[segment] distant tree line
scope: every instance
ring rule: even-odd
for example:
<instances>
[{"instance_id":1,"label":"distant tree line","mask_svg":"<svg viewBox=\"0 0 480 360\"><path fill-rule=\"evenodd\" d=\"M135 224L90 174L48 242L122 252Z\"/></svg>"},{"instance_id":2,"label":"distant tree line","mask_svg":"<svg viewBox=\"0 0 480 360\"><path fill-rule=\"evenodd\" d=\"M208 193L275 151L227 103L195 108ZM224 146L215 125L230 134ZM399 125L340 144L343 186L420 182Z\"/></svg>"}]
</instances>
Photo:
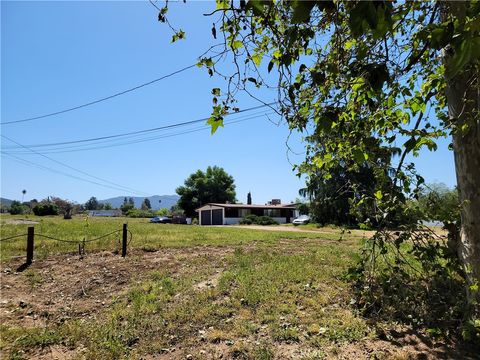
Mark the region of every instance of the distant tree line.
<instances>
[{"instance_id":1,"label":"distant tree line","mask_svg":"<svg viewBox=\"0 0 480 360\"><path fill-rule=\"evenodd\" d=\"M305 188L301 189L299 193L306 201L302 202L298 201L298 206L301 212L310 214L315 222L321 225L327 224L357 228L376 228L377 224L372 215L376 213L374 198L369 201L365 201L359 206L353 206L351 199L355 194L356 188L350 184L360 184L365 187L376 186L373 175L370 169L364 168L356 172L331 171L332 178L327 179L320 177L310 177ZM408 200L406 210L395 214L395 220L392 224L393 227L414 222L437 222L447 227L460 224L460 207L457 188L452 189L441 183L437 184L424 185L414 198ZM397 195L400 199L405 196L399 189Z\"/></svg>"}]
</instances>

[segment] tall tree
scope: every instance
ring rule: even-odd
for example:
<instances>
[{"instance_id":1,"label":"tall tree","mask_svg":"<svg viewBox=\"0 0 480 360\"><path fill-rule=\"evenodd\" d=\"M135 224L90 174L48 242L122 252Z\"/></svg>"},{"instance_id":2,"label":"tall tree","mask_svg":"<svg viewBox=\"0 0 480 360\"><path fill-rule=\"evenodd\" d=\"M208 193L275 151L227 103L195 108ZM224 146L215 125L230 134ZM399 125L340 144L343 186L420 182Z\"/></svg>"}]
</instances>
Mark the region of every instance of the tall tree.
<instances>
[{"instance_id":1,"label":"tall tree","mask_svg":"<svg viewBox=\"0 0 480 360\"><path fill-rule=\"evenodd\" d=\"M99 208L99 204L97 198L92 196L85 204L85 209L90 210L98 210Z\"/></svg>"},{"instance_id":2,"label":"tall tree","mask_svg":"<svg viewBox=\"0 0 480 360\"><path fill-rule=\"evenodd\" d=\"M290 128L309 132L305 163L297 169L305 174L331 178L330 170L340 165L354 171L366 163L374 170L376 187L351 200L357 205L370 198L376 204L378 222L388 227L394 213L405 204L396 197L396 186L400 186L407 198L415 195L424 179L414 171L414 166L406 161L408 154L418 155L421 149L437 150L436 139L451 136L461 208L461 228L458 234L457 248L468 282L467 290L474 316L480 317L480 221L480 122L479 118L480 2L310 1L284 1L272 2L255 0L235 2L227 0L216 0L216 9L209 15L218 16L217 26L224 34L224 53L202 57L198 65L206 67L210 75L217 73L229 80L225 97L219 99L220 89L213 89L214 105L210 121L214 133L223 123L223 115L234 108L236 91L244 90L252 94L252 88L268 87L278 90L279 107L275 108L286 120ZM380 150L391 147L397 142L403 143L402 152L395 164L378 162L376 155ZM221 68L229 56L235 70ZM158 20L165 21L166 9L162 9ZM184 32L179 30L173 40L184 38Z\"/></svg>"},{"instance_id":3,"label":"tall tree","mask_svg":"<svg viewBox=\"0 0 480 360\"><path fill-rule=\"evenodd\" d=\"M252 203L252 201L251 192L248 192L247 197L247 204L251 205Z\"/></svg>"},{"instance_id":4,"label":"tall tree","mask_svg":"<svg viewBox=\"0 0 480 360\"><path fill-rule=\"evenodd\" d=\"M144 210L150 210L151 208L151 204L149 199L147 198L145 198L142 203L141 205L141 209Z\"/></svg>"},{"instance_id":5,"label":"tall tree","mask_svg":"<svg viewBox=\"0 0 480 360\"><path fill-rule=\"evenodd\" d=\"M72 213L74 209L74 204L71 202L67 200L52 196L50 199L51 202L55 204L60 212L63 213L65 219L71 219Z\"/></svg>"},{"instance_id":6,"label":"tall tree","mask_svg":"<svg viewBox=\"0 0 480 360\"><path fill-rule=\"evenodd\" d=\"M235 186L233 177L227 173L223 168L215 166L209 166L205 172L198 170L186 179L183 186L178 187L176 191L180 198L178 202L179 207L185 211L186 216L191 217L195 216L195 209L207 203L214 202L218 203L235 202L236 200Z\"/></svg>"}]
</instances>

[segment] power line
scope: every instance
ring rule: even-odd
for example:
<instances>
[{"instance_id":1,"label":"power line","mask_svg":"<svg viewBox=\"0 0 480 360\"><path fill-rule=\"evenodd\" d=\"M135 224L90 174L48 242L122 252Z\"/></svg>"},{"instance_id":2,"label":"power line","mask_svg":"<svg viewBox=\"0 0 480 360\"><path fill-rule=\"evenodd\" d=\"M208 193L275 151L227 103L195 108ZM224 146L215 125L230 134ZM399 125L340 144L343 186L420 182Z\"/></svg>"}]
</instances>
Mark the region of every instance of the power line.
<instances>
[{"instance_id":1,"label":"power line","mask_svg":"<svg viewBox=\"0 0 480 360\"><path fill-rule=\"evenodd\" d=\"M125 190L138 194L149 195L148 193L124 186L96 176L75 168L71 166L60 161L54 159L37 151L30 148L21 144L14 140L2 134L0 136L5 139L18 145L30 151L31 152L41 156L51 161L68 168L82 174L104 182L116 186L114 187L123 188L125 192ZM2 153L6 153L3 150ZM10 155L12 154L7 154Z\"/></svg>"},{"instance_id":2,"label":"power line","mask_svg":"<svg viewBox=\"0 0 480 360\"><path fill-rule=\"evenodd\" d=\"M210 118L209 117L205 117L200 119L167 125L159 127L152 128L129 132L105 136L92 138L61 142L41 144L25 145L30 148L35 148L56 146L65 145L76 144L88 142L92 142L129 136L142 134L175 128L193 124L206 121ZM224 116L229 116L250 111L259 109L276 104L274 103L268 103L270 104L261 105L240 110L239 111L227 114Z\"/></svg>"},{"instance_id":3,"label":"power line","mask_svg":"<svg viewBox=\"0 0 480 360\"><path fill-rule=\"evenodd\" d=\"M10 153L5 151L0 151L4 155L10 157L18 162L45 170L54 173L62 175L78 180L86 182L107 188L112 189L119 191L125 191L125 189L130 189L130 188L119 185L114 183L94 176L53 159L43 154L37 152L26 147L11 139L10 139L3 135L1 136L19 145L28 149L29 151L45 157L50 160L77 171L111 184L115 185L117 186L111 186L86 179L48 167L41 165L25 159L21 158ZM175 136L178 136L189 133L208 130L206 127L203 127L175 134L167 134L156 138L163 138ZM228 125L237 123L260 117L261 116L257 115L238 120L234 120L224 124ZM134 189L131 189L135 193L147 195L149 194L143 192L139 192ZM141 139L134 142L139 142L143 140Z\"/></svg>"},{"instance_id":4,"label":"power line","mask_svg":"<svg viewBox=\"0 0 480 360\"><path fill-rule=\"evenodd\" d=\"M166 75L136 86L116 93L93 101L69 108L46 114L22 119L13 121L1 122L0 125L6 125L19 123L28 122L45 118L58 115L76 110L109 100L111 99L128 93L153 84L160 81L185 71L197 66L197 63L190 65Z\"/></svg>"},{"instance_id":5,"label":"power line","mask_svg":"<svg viewBox=\"0 0 480 360\"><path fill-rule=\"evenodd\" d=\"M60 171L29 161L8 153L4 151L1 151L2 154L12 158L19 162L29 165L52 172L53 173L59 174L75 179L93 184L107 188L112 189L119 191L125 191L125 189L115 187L103 184L93 181L79 177Z\"/></svg>"},{"instance_id":6,"label":"power line","mask_svg":"<svg viewBox=\"0 0 480 360\"><path fill-rule=\"evenodd\" d=\"M106 145L100 145L90 144L74 146L67 146L65 147L42 150L43 153L67 153L83 151L95 150L109 148L134 144L143 142L152 141L160 139L173 137L187 134L200 131L205 131L210 129L204 126L202 126L193 129L177 133L153 136L154 137L143 138L121 142L117 142L112 144ZM225 125L229 125L257 118L271 114L272 113L263 113L257 114L251 116L238 119L231 121L225 123ZM12 152L18 154L25 154L25 152Z\"/></svg>"}]
</instances>

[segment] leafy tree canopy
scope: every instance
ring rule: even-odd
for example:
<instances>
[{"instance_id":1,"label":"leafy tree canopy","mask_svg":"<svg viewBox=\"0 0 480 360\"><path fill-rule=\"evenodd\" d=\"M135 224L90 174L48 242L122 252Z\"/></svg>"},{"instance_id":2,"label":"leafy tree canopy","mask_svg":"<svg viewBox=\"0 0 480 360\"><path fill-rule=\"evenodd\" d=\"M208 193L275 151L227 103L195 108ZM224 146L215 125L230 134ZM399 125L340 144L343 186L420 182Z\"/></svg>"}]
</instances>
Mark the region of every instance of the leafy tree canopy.
<instances>
[{"instance_id":1,"label":"leafy tree canopy","mask_svg":"<svg viewBox=\"0 0 480 360\"><path fill-rule=\"evenodd\" d=\"M14 215L23 214L26 210L26 209L22 204L20 201L14 200L10 205L10 211L9 209L10 214Z\"/></svg>"},{"instance_id":2,"label":"leafy tree canopy","mask_svg":"<svg viewBox=\"0 0 480 360\"><path fill-rule=\"evenodd\" d=\"M149 199L147 198L145 198L141 205L141 209L143 210L147 210L151 209L151 204Z\"/></svg>"},{"instance_id":3,"label":"leafy tree canopy","mask_svg":"<svg viewBox=\"0 0 480 360\"><path fill-rule=\"evenodd\" d=\"M91 197L85 204L84 206L86 210L99 210L103 208L103 204L100 204L97 199L96 197Z\"/></svg>"},{"instance_id":4,"label":"leafy tree canopy","mask_svg":"<svg viewBox=\"0 0 480 360\"><path fill-rule=\"evenodd\" d=\"M436 139L452 136L451 148L454 152L462 219L457 246L468 284L469 303L480 318L480 223L480 135L479 105L480 21L480 2L300 1L241 1L217 0L211 15L216 17L211 36L223 39L223 53L217 45L211 55L202 56L198 65L205 68L211 76L216 74L226 80L225 92L218 88L212 89L213 105L212 115L208 122L214 133L223 123L223 115L236 108L236 96L239 91L245 91L253 96L256 87L276 91L279 103L273 107L286 121L290 129L306 133L306 159L295 169L309 177L333 178L332 170L341 167L348 171L357 171L363 167L370 167L375 178L374 186L364 190L351 199L353 206L359 206L366 201L374 201L376 222L385 229L391 225L398 211L405 209L408 198L418 196L423 179L406 160L408 154L419 155L421 149L437 150ZM387 242L398 249L403 242L416 234L413 226L407 237L374 237L373 250L380 248L385 252ZM427 253L418 252L421 261L434 258L442 252L430 247ZM166 8L160 9L159 21L168 22ZM182 30L176 30L172 42L186 37ZM395 162L384 157L384 153L399 154ZM404 199L398 197L398 187L402 190ZM375 261L378 257L371 253L370 260ZM234 67L223 68L232 62ZM428 272L433 267L425 266Z\"/></svg>"},{"instance_id":5,"label":"leafy tree canopy","mask_svg":"<svg viewBox=\"0 0 480 360\"><path fill-rule=\"evenodd\" d=\"M178 187L176 191L180 198L178 202L179 207L185 211L186 216L192 217L196 215L195 209L209 202L223 203L228 202L234 203L236 200L235 186L233 177L227 173L223 168L215 166L209 166L205 172L198 170L186 179L183 186Z\"/></svg>"},{"instance_id":6,"label":"leafy tree canopy","mask_svg":"<svg viewBox=\"0 0 480 360\"><path fill-rule=\"evenodd\" d=\"M39 216L58 215L60 210L58 206L55 203L51 202L42 202L38 204L32 209L32 210L35 215Z\"/></svg>"}]
</instances>

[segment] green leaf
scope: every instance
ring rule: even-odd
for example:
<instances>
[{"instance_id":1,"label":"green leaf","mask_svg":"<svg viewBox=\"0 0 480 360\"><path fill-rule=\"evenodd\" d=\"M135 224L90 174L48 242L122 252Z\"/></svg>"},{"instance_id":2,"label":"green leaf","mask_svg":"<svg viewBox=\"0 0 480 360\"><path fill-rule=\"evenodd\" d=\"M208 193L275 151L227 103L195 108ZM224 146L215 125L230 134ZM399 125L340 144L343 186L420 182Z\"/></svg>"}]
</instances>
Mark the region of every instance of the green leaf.
<instances>
[{"instance_id":1,"label":"green leaf","mask_svg":"<svg viewBox=\"0 0 480 360\"><path fill-rule=\"evenodd\" d=\"M239 49L243 47L243 42L239 40L235 40L237 41L233 41L231 45L232 49L235 50Z\"/></svg>"},{"instance_id":2,"label":"green leaf","mask_svg":"<svg viewBox=\"0 0 480 360\"><path fill-rule=\"evenodd\" d=\"M220 96L221 92L220 88L213 88L211 92L213 94L211 95Z\"/></svg>"},{"instance_id":3,"label":"green leaf","mask_svg":"<svg viewBox=\"0 0 480 360\"><path fill-rule=\"evenodd\" d=\"M383 192L382 194L381 190L379 190L374 193L376 194L374 194L377 199L380 200L383 198Z\"/></svg>"},{"instance_id":4,"label":"green leaf","mask_svg":"<svg viewBox=\"0 0 480 360\"><path fill-rule=\"evenodd\" d=\"M355 160L358 164L362 164L364 162L368 159L368 154L364 153L362 150L358 149L354 149L353 151L353 155Z\"/></svg>"},{"instance_id":5,"label":"green leaf","mask_svg":"<svg viewBox=\"0 0 480 360\"><path fill-rule=\"evenodd\" d=\"M356 42L355 40L347 40L345 43L345 49L347 50L351 49L354 45L355 47Z\"/></svg>"},{"instance_id":6,"label":"green leaf","mask_svg":"<svg viewBox=\"0 0 480 360\"><path fill-rule=\"evenodd\" d=\"M263 55L261 54L255 53L252 57L252 59L256 66L260 66Z\"/></svg>"},{"instance_id":7,"label":"green leaf","mask_svg":"<svg viewBox=\"0 0 480 360\"><path fill-rule=\"evenodd\" d=\"M409 140L404 143L404 147L406 148L407 152L409 152L415 148L417 144L417 140L413 137L409 139Z\"/></svg>"},{"instance_id":8,"label":"green leaf","mask_svg":"<svg viewBox=\"0 0 480 360\"><path fill-rule=\"evenodd\" d=\"M364 67L364 69L366 72L366 77L372 89L379 92L382 88L384 83L389 80L389 76L388 69L386 64L369 64Z\"/></svg>"},{"instance_id":9,"label":"green leaf","mask_svg":"<svg viewBox=\"0 0 480 360\"><path fill-rule=\"evenodd\" d=\"M261 16L263 13L264 9L265 1L257 0L250 0L246 5L246 10L252 10L254 15L259 16Z\"/></svg>"},{"instance_id":10,"label":"green leaf","mask_svg":"<svg viewBox=\"0 0 480 360\"><path fill-rule=\"evenodd\" d=\"M366 33L369 23L373 23L376 16L376 12L373 6L370 1L360 1L356 3L349 13L349 26L353 35L357 38ZM367 17L369 20L367 23Z\"/></svg>"},{"instance_id":11,"label":"green leaf","mask_svg":"<svg viewBox=\"0 0 480 360\"><path fill-rule=\"evenodd\" d=\"M462 70L470 61L472 53L472 47L473 43L467 39L463 39L458 46L455 46L455 52L453 56L447 64L446 72L448 78L452 78Z\"/></svg>"},{"instance_id":12,"label":"green leaf","mask_svg":"<svg viewBox=\"0 0 480 360\"><path fill-rule=\"evenodd\" d=\"M230 7L230 1L228 0L216 0L216 9L219 10L229 9Z\"/></svg>"},{"instance_id":13,"label":"green leaf","mask_svg":"<svg viewBox=\"0 0 480 360\"><path fill-rule=\"evenodd\" d=\"M430 32L430 45L435 49L439 50L445 47L451 41L453 34L454 28L453 23L449 22L448 24L441 24L436 28Z\"/></svg>"},{"instance_id":14,"label":"green leaf","mask_svg":"<svg viewBox=\"0 0 480 360\"><path fill-rule=\"evenodd\" d=\"M273 67L274 63L273 61L270 61L268 65L268 73L270 73Z\"/></svg>"},{"instance_id":15,"label":"green leaf","mask_svg":"<svg viewBox=\"0 0 480 360\"><path fill-rule=\"evenodd\" d=\"M199 60L199 61L196 65L201 68L201 67L206 66L208 68L210 68L214 66L214 63L212 59L210 58L203 58Z\"/></svg>"},{"instance_id":16,"label":"green leaf","mask_svg":"<svg viewBox=\"0 0 480 360\"><path fill-rule=\"evenodd\" d=\"M218 127L224 127L223 121L223 117L219 116L211 116L207 121L208 124L211 125L211 133L212 135L217 131Z\"/></svg>"},{"instance_id":17,"label":"green leaf","mask_svg":"<svg viewBox=\"0 0 480 360\"><path fill-rule=\"evenodd\" d=\"M182 30L178 30L172 37L172 38L171 42L173 43L179 40L184 39L185 39L185 32Z\"/></svg>"},{"instance_id":18,"label":"green leaf","mask_svg":"<svg viewBox=\"0 0 480 360\"><path fill-rule=\"evenodd\" d=\"M274 51L272 55L274 59L280 59L282 56L282 52L278 49Z\"/></svg>"},{"instance_id":19,"label":"green leaf","mask_svg":"<svg viewBox=\"0 0 480 360\"><path fill-rule=\"evenodd\" d=\"M310 19L310 13L314 6L315 6L315 2L313 1L307 1L295 0L297 1L293 1L292 6L293 8L292 23L295 24L307 23Z\"/></svg>"},{"instance_id":20,"label":"green leaf","mask_svg":"<svg viewBox=\"0 0 480 360\"><path fill-rule=\"evenodd\" d=\"M315 84L320 85L324 83L326 78L326 76L324 72L316 71L312 71L311 74L312 80L314 83Z\"/></svg>"}]
</instances>

